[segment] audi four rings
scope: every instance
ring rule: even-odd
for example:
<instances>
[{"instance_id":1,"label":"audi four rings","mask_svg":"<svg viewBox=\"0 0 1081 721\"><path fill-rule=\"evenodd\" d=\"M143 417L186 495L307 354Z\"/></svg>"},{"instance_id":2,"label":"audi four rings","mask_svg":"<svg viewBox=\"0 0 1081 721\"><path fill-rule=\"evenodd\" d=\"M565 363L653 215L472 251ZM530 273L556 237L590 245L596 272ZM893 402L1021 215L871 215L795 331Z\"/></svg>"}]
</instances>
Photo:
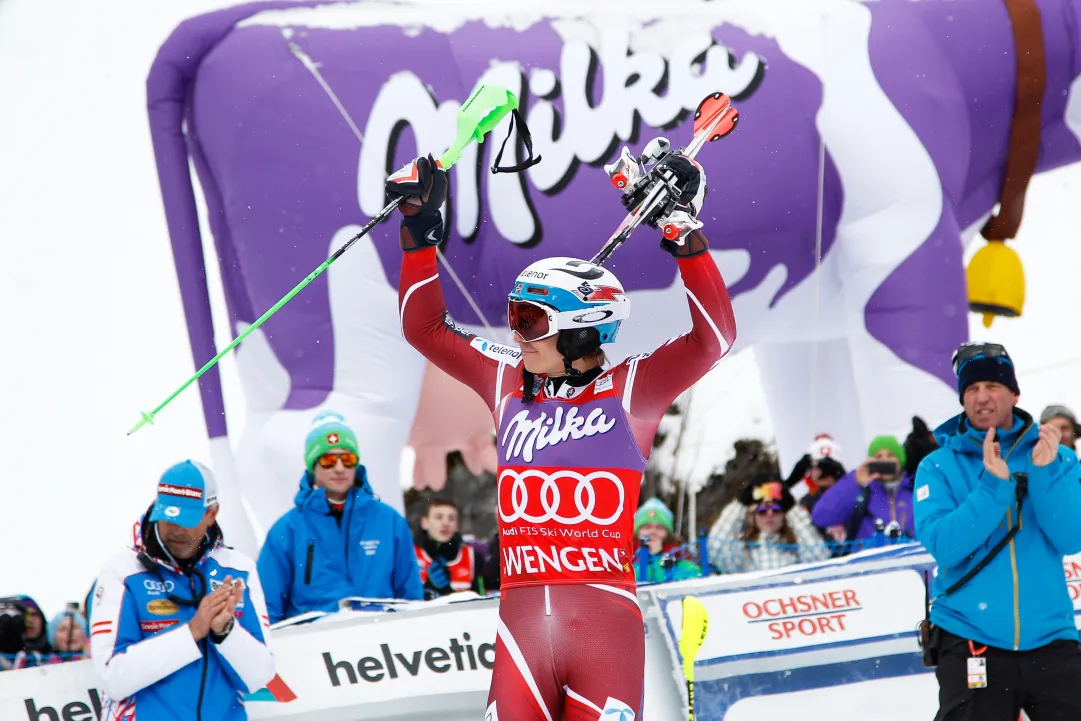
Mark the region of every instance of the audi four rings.
<instances>
[{"instance_id":1,"label":"audi four rings","mask_svg":"<svg viewBox=\"0 0 1081 721\"><path fill-rule=\"evenodd\" d=\"M543 523L552 521L565 525L576 525L583 522L589 522L601 526L611 525L619 519L625 498L623 484L615 474L605 471L595 471L586 475L570 470L562 470L550 475L540 470L528 469L520 473L512 469L503 469L497 483L498 508L501 519L507 523L521 520L532 523ZM597 503L597 492L594 486L595 482L613 485L618 496L610 515L599 517L594 515ZM576 481L573 498L577 515L568 517L560 515L561 493L557 481L563 479L570 479ZM539 489L539 501L543 514L533 515L525 510L530 507L529 490L526 479L543 479ZM509 501L511 506L509 514L504 507L503 485L506 480L512 483ZM611 494L602 494L606 498L610 498Z\"/></svg>"}]
</instances>

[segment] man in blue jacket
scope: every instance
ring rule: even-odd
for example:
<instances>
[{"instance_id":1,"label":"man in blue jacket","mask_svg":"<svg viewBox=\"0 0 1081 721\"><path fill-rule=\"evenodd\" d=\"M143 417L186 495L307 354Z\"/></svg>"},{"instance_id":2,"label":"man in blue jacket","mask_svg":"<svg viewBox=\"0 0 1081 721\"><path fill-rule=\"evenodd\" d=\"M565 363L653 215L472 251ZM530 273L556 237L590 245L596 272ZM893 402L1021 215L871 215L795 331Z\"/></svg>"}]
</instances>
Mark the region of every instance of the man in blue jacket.
<instances>
[{"instance_id":1,"label":"man in blue jacket","mask_svg":"<svg viewBox=\"0 0 1081 721\"><path fill-rule=\"evenodd\" d=\"M248 717L240 695L260 690L275 677L275 663L266 643L269 623L254 560L223 544L223 535L217 524L217 485L210 470L187 460L168 469L159 480L156 500L134 527L132 544L107 562L96 581L90 622L91 656L108 703L101 718L138 721L243 721Z\"/></svg>"},{"instance_id":2,"label":"man in blue jacket","mask_svg":"<svg viewBox=\"0 0 1081 721\"><path fill-rule=\"evenodd\" d=\"M930 618L938 632L939 721L1016 721L1022 707L1033 721L1081 719L1081 650L1062 565L1063 555L1081 552L1081 475L1074 452L1059 445L1059 432L1051 425L1037 425L1029 414L1016 407L1019 391L1012 362L1002 345L966 343L953 356L963 413L942 424L935 432L940 448L926 457L918 468L915 484L915 516L917 536L937 562L938 570L932 585ZM988 556L992 549L1010 533L1016 533L991 561L957 589L952 588Z\"/></svg>"},{"instance_id":3,"label":"man in blue jacket","mask_svg":"<svg viewBox=\"0 0 1081 721\"><path fill-rule=\"evenodd\" d=\"M359 463L357 438L339 414L329 411L318 414L305 441L305 471L295 498L295 507L280 518L270 530L259 556L258 569L265 589L269 616L273 623L311 611L335 612L341 599L351 597L422 600L423 594L410 531L406 519L390 506L376 499L367 481L365 467Z\"/></svg>"}]
</instances>

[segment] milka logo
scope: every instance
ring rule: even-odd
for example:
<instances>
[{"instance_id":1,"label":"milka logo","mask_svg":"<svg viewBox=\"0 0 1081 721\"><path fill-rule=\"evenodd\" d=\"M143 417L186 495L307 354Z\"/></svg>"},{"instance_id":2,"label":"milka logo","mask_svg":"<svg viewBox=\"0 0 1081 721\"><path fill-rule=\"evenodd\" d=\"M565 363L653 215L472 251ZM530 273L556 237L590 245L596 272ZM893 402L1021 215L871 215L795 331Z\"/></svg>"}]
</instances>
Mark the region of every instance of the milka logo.
<instances>
[{"instance_id":1,"label":"milka logo","mask_svg":"<svg viewBox=\"0 0 1081 721\"><path fill-rule=\"evenodd\" d=\"M530 409L522 410L509 421L501 443L506 450L505 457L508 461L520 455L525 462L531 462L535 451L558 444L569 439L575 440L605 433L612 429L617 422L613 419L608 419L601 408L594 408L587 417L579 417L577 407L571 407L564 416L564 407L558 406L551 419L543 411L537 419L529 420Z\"/></svg>"},{"instance_id":2,"label":"milka logo","mask_svg":"<svg viewBox=\"0 0 1081 721\"><path fill-rule=\"evenodd\" d=\"M579 163L597 164L611 157L621 141L628 142L637 136L639 122L658 128L674 127L685 119L706 95L720 90L736 102L751 96L764 80L765 60L749 51L738 62L731 52L712 38L710 28L682 33L678 42L661 42L657 29L647 28L632 38L627 29L594 27L584 23L564 21L553 27L568 39L562 47L559 70L534 67L526 71L517 62L494 62L479 80L504 86L524 100L529 97L528 109L523 108L542 162L522 174L487 174L499 142L485 142L489 157L483 168L477 161L478 144L468 145L455 169L452 217L458 234L469 242L479 231L482 202L480 180L484 171L486 194L485 210L503 239L525 246L538 243L542 233L524 180L527 174L533 187L549 195L557 194L571 181ZM407 71L392 74L376 96L365 128L358 173L358 188L361 211L372 216L384 205L384 179L408 159L395 157L397 142L408 125L419 149L445 148L453 141L459 100L436 103L421 78ZM522 160L516 142L508 143L502 163L513 164ZM505 136L507 118L491 137ZM599 89L598 73L603 71L603 96ZM580 37L596 38L591 46ZM464 85L471 85L472 78L462 78ZM562 111L554 104L561 99Z\"/></svg>"}]
</instances>

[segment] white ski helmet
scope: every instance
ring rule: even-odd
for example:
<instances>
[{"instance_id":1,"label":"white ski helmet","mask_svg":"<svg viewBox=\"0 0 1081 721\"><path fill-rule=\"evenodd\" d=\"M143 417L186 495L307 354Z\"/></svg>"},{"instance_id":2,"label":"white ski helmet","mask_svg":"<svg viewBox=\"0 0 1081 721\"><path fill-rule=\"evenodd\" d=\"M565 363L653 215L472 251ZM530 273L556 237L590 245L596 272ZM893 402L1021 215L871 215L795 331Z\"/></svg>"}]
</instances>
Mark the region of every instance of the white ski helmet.
<instances>
[{"instance_id":1,"label":"white ski helmet","mask_svg":"<svg viewBox=\"0 0 1081 721\"><path fill-rule=\"evenodd\" d=\"M621 322L629 316L630 300L625 293L622 285L611 271L588 261L567 257L554 257L538 261L530 265L519 274L509 295L508 321L512 330L517 332L526 341L535 341L555 335L561 331L576 328L596 328L600 344L614 342Z\"/></svg>"}]
</instances>

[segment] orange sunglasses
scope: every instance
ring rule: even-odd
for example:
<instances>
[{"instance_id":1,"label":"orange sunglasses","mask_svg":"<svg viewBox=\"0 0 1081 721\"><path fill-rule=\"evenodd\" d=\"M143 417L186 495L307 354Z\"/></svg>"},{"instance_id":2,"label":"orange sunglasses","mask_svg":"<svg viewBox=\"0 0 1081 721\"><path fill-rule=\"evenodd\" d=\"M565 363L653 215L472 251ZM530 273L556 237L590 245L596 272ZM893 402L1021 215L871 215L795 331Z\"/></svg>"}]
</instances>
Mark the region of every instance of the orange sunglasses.
<instances>
[{"instance_id":1,"label":"orange sunglasses","mask_svg":"<svg viewBox=\"0 0 1081 721\"><path fill-rule=\"evenodd\" d=\"M322 468L329 469L335 467L339 459L345 468L352 468L357 466L359 460L357 454L350 452L344 452L340 453L325 453L318 458L318 463Z\"/></svg>"}]
</instances>

